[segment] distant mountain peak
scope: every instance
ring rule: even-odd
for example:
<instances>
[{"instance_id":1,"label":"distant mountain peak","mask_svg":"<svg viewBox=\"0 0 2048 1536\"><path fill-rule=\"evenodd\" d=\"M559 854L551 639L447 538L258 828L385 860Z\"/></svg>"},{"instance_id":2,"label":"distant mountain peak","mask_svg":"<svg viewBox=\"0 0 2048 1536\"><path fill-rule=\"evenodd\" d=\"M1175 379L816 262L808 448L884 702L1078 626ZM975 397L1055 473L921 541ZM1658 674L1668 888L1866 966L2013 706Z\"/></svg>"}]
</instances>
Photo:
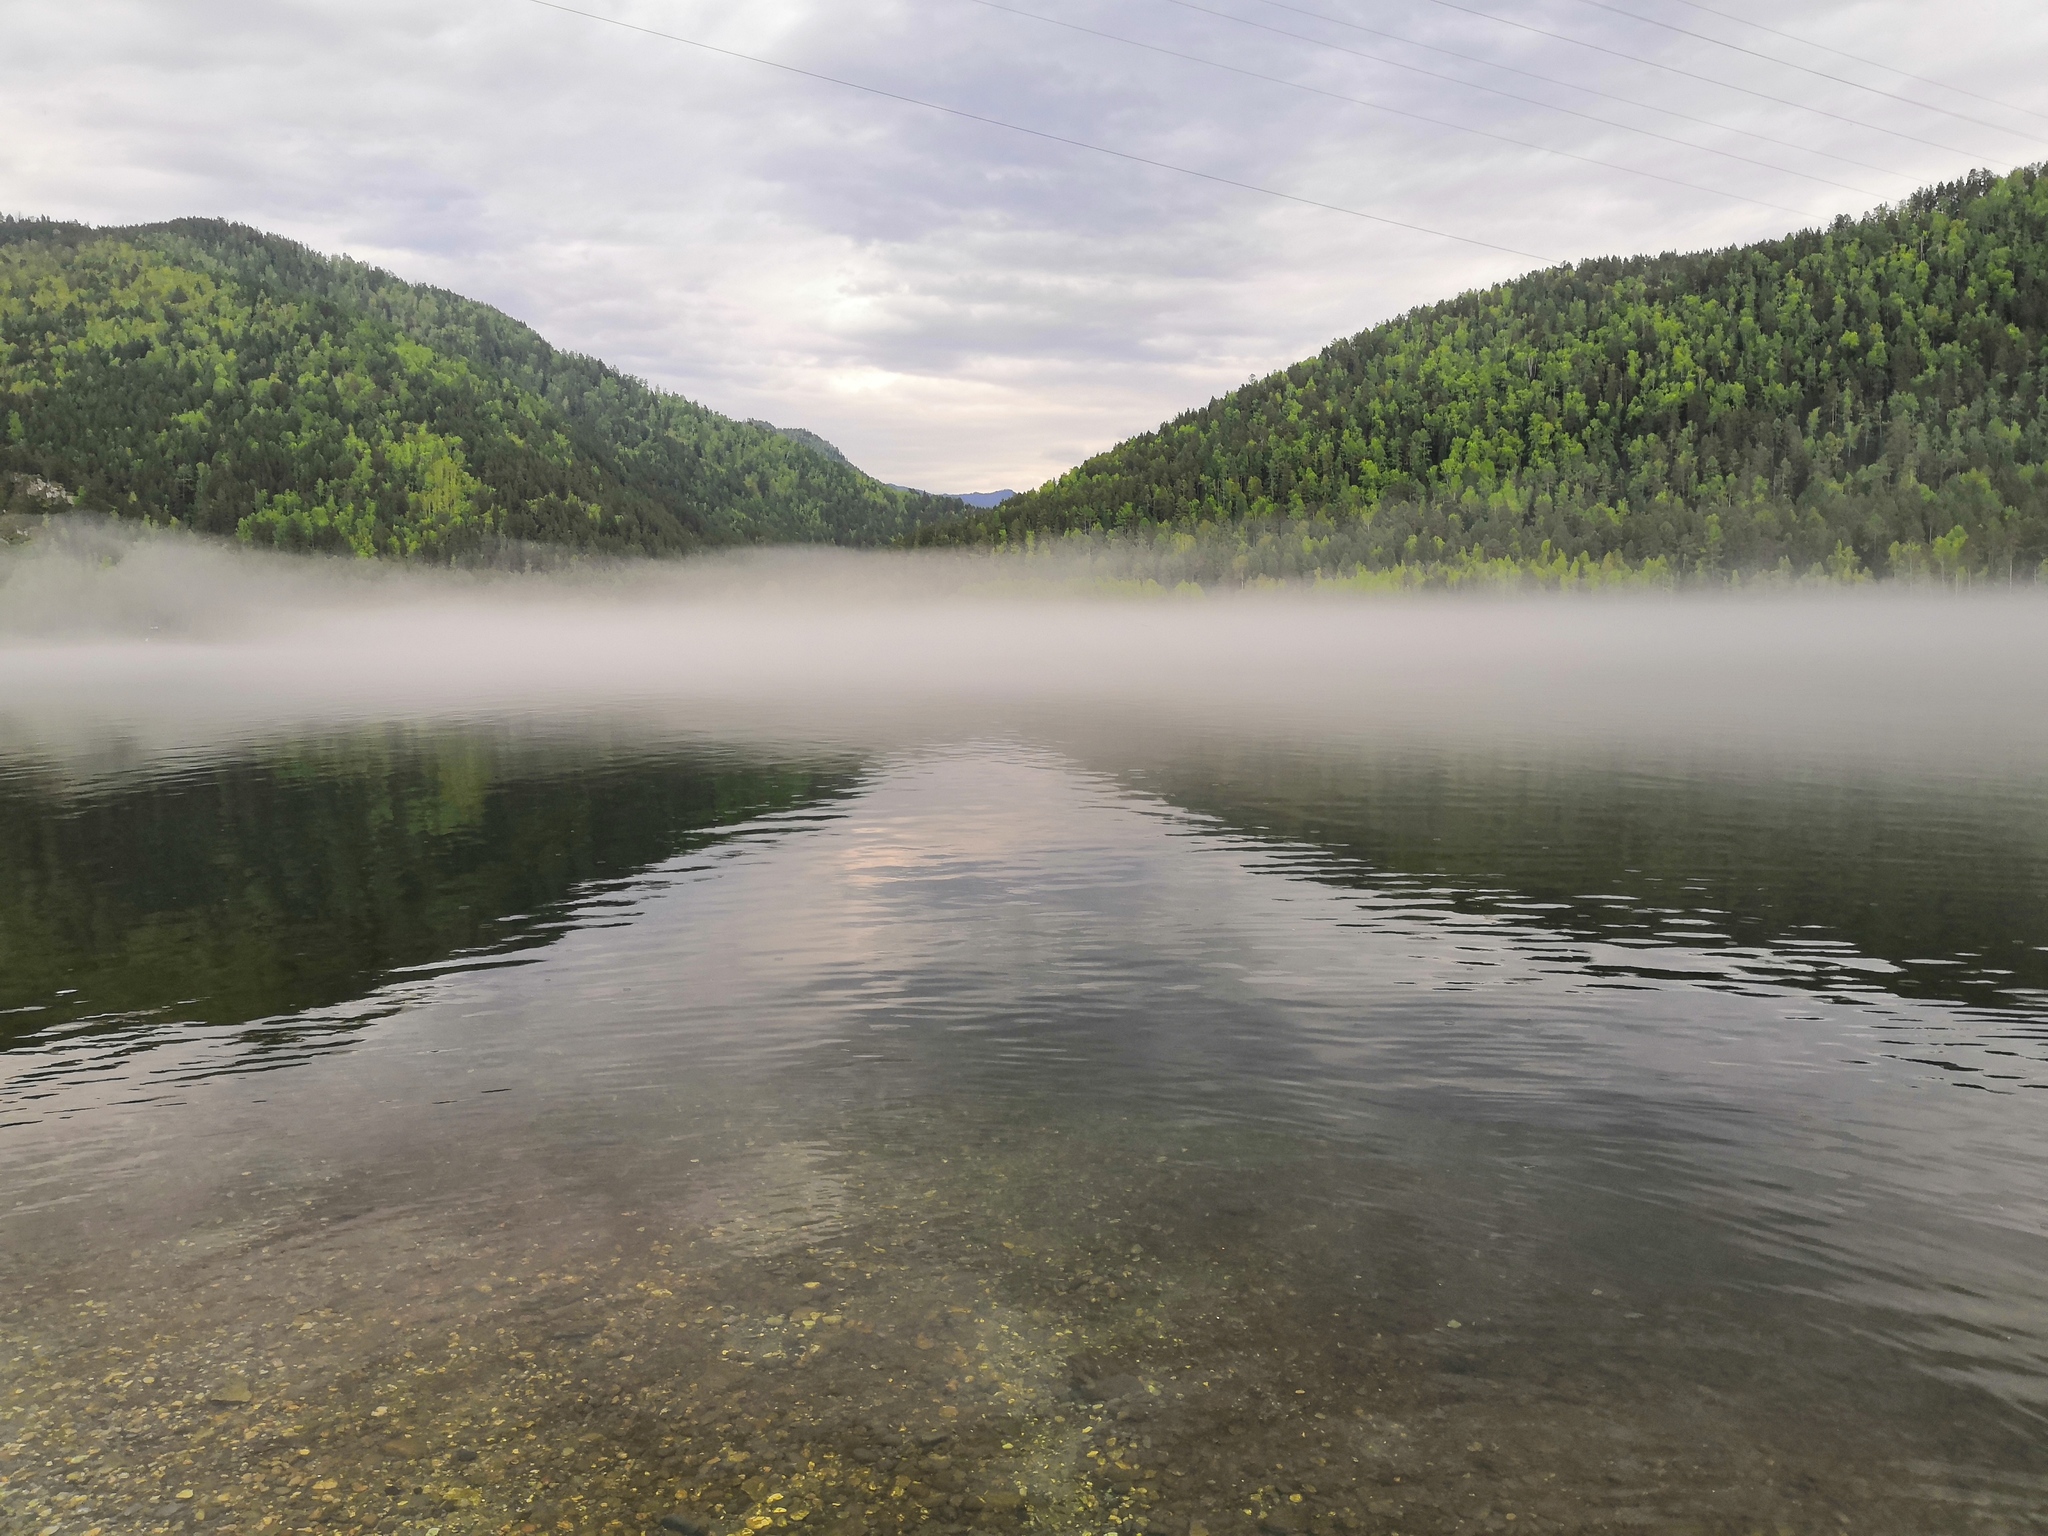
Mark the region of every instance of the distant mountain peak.
<instances>
[{"instance_id":1,"label":"distant mountain peak","mask_svg":"<svg viewBox=\"0 0 2048 1536\"><path fill-rule=\"evenodd\" d=\"M850 466L851 462L836 446L812 431L799 427L780 427L761 419L748 419L747 425L773 432L836 461ZM965 493L929 492L910 486L887 483L889 489L915 495L934 496L947 500L954 500L979 510L991 510L1019 493L1008 488L993 491Z\"/></svg>"}]
</instances>

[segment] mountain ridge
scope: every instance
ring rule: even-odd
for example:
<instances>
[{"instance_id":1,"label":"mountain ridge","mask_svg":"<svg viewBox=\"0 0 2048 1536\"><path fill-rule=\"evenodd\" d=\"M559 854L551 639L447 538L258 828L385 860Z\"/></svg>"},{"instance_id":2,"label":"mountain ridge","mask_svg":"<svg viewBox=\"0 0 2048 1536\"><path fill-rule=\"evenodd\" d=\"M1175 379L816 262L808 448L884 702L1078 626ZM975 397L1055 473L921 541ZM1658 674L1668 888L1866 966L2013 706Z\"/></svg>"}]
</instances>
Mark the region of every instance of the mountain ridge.
<instances>
[{"instance_id":1,"label":"mountain ridge","mask_svg":"<svg viewBox=\"0 0 2048 1536\"><path fill-rule=\"evenodd\" d=\"M882 545L962 510L957 501L894 490L790 434L734 420L589 357L554 347L530 327L491 306L238 224L204 218L101 228L44 219L0 218L0 464L18 487L30 479L67 487L80 507L175 523L277 547L445 559L525 540L596 553L661 554L762 541Z\"/></svg>"},{"instance_id":2,"label":"mountain ridge","mask_svg":"<svg viewBox=\"0 0 2048 1536\"><path fill-rule=\"evenodd\" d=\"M1172 585L1299 579L1402 585L1472 580L1737 579L1757 572L1850 580L1876 573L1955 580L2037 574L2048 555L2048 180L2035 165L2002 176L1980 171L1830 227L1713 251L1595 259L1533 273L1407 312L1136 436L993 511L915 532L910 542L929 545L1088 544L1120 574Z\"/></svg>"}]
</instances>

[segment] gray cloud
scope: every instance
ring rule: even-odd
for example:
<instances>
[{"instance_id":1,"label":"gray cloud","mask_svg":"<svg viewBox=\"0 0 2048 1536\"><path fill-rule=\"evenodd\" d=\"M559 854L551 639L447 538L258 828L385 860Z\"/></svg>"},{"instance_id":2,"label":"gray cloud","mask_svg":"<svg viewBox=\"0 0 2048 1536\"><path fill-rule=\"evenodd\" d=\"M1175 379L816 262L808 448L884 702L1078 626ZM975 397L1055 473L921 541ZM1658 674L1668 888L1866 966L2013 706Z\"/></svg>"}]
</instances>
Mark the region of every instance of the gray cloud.
<instances>
[{"instance_id":1,"label":"gray cloud","mask_svg":"<svg viewBox=\"0 0 2048 1536\"><path fill-rule=\"evenodd\" d=\"M87 0L60 7L10 0L0 7L0 208L107 222L224 214L497 303L551 336L734 414L812 426L884 478L952 490L1032 483L1127 434L1404 308L1527 268L1524 259L1260 197L825 85L512 0L445 0L445 4ZM1637 12L2010 127L2003 133L1722 49L1573 0L1473 0L1473 7L1671 66L1652 68L1427 2L1200 0L1206 8L1855 186L1843 191L1151 0L1013 0L1016 8L1580 157L1567 158L1146 52L961 0L884 0L854 9L804 0L587 0L587 10L1156 159L1560 258L1755 239L1899 195L1928 180L2048 156L2048 122L1879 72L1668 0L1627 0ZM2048 13L2017 0L1935 7L1892 0L1778 6L1727 1L1771 25L2047 113ZM1327 24L1303 9L1803 146L1786 149ZM1708 76L1816 109L1776 105L1670 71Z\"/></svg>"}]
</instances>

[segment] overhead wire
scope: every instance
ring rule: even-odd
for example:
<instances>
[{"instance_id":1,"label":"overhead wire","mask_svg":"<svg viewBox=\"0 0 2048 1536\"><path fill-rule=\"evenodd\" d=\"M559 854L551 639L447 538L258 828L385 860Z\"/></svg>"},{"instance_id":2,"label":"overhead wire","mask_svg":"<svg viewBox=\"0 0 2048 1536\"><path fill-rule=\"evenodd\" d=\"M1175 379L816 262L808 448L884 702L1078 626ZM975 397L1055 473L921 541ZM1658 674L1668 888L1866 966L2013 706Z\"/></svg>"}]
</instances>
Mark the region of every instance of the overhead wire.
<instances>
[{"instance_id":1,"label":"overhead wire","mask_svg":"<svg viewBox=\"0 0 2048 1536\"><path fill-rule=\"evenodd\" d=\"M1967 150L1841 114L1803 102L1771 94L1659 61L1554 31L1450 0L1427 0L1433 5L1623 60L1848 124L1869 132L1876 132L1967 158L1982 158Z\"/></svg>"},{"instance_id":2,"label":"overhead wire","mask_svg":"<svg viewBox=\"0 0 2048 1536\"><path fill-rule=\"evenodd\" d=\"M1438 118L1209 59L1004 4L999 0L969 0L969 3L1131 47L1318 96L1596 166L1795 215L1804 214L1805 210L1651 171L1564 150L1442 118Z\"/></svg>"},{"instance_id":3,"label":"overhead wire","mask_svg":"<svg viewBox=\"0 0 2048 1536\"><path fill-rule=\"evenodd\" d=\"M1607 100L1803 154L1810 155L1905 180L1906 173L1849 156L1700 117L1668 107L1441 46L1279 0L1259 0L1268 6L1371 36L1382 38L1408 47ZM1168 3L1250 25L1257 23L1184 0L1164 0Z\"/></svg>"},{"instance_id":4,"label":"overhead wire","mask_svg":"<svg viewBox=\"0 0 2048 1536\"><path fill-rule=\"evenodd\" d=\"M2027 137L2016 130L1950 109L1937 106L1841 76L1789 61L1656 18L1647 17L1601 0L1575 0L1580 4L1737 53L1928 111L1939 113L1990 130L2018 137Z\"/></svg>"},{"instance_id":5,"label":"overhead wire","mask_svg":"<svg viewBox=\"0 0 2048 1536\"><path fill-rule=\"evenodd\" d=\"M1374 53L1348 47L1294 31L1258 22L1186 0L1164 0L1165 3L1247 27L1487 94L1494 95L1702 153L1720 156L1746 165L1873 197L1881 195L1868 189L1692 141L1475 82Z\"/></svg>"},{"instance_id":6,"label":"overhead wire","mask_svg":"<svg viewBox=\"0 0 2048 1536\"><path fill-rule=\"evenodd\" d=\"M1553 258L1494 242L1232 178L958 108L630 22L549 0L528 0L537 6L647 36L991 127L1243 191L1548 264Z\"/></svg>"},{"instance_id":7,"label":"overhead wire","mask_svg":"<svg viewBox=\"0 0 2048 1536\"><path fill-rule=\"evenodd\" d=\"M1933 78L1912 73L1893 65L1870 59L1701 3L1697 0L1676 0L1688 8L1745 26L1911 80L1974 99L2048 123L2048 115Z\"/></svg>"}]
</instances>

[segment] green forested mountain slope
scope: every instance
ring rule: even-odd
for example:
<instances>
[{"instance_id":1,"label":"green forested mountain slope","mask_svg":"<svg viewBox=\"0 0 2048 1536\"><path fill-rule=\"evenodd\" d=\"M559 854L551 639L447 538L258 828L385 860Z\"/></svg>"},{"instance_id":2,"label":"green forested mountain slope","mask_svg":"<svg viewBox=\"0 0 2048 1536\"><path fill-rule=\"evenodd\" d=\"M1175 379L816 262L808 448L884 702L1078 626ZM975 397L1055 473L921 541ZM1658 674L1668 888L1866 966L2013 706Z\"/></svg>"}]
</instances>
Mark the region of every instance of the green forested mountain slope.
<instances>
[{"instance_id":1,"label":"green forested mountain slope","mask_svg":"<svg viewBox=\"0 0 2048 1536\"><path fill-rule=\"evenodd\" d=\"M2048 556L2048 186L2038 167L1939 186L1859 220L1735 250L1581 262L1447 301L1388 322L1129 441L993 512L922 532L920 543L1013 542L1061 533L1091 540L1139 575L1207 581L1304 574L1429 581L1475 575L1585 579L1630 572L1691 577L1750 571L2027 576Z\"/></svg>"},{"instance_id":2,"label":"green forested mountain slope","mask_svg":"<svg viewBox=\"0 0 2048 1536\"><path fill-rule=\"evenodd\" d=\"M732 420L552 345L496 309L236 225L206 220L103 230L39 220L0 220L0 468L72 489L81 505L238 535L260 545L447 558L517 539L625 554L771 540L882 544L960 510L948 500L895 490L777 430Z\"/></svg>"}]
</instances>

